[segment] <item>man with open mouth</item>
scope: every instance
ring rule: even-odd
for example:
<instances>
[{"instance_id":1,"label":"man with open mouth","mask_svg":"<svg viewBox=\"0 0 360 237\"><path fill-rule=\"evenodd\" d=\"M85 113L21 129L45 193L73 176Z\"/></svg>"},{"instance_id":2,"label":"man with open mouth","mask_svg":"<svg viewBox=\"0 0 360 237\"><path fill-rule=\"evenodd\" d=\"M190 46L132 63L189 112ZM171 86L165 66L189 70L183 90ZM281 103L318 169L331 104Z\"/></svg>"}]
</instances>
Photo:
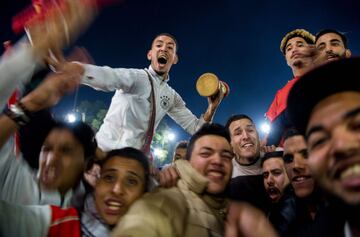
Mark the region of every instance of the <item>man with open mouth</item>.
<instances>
[{"instance_id":1,"label":"man with open mouth","mask_svg":"<svg viewBox=\"0 0 360 237\"><path fill-rule=\"evenodd\" d=\"M169 73L173 65L178 63L178 54L177 56L178 43L173 35L167 33L163 33L156 36L152 42L151 47L147 54L147 58L150 62L150 67L143 69L134 69L102 67L91 65L81 64L85 70L82 83L90 86L98 90L107 91L116 91L105 118L96 136L100 148L105 152L113 149L117 149L128 146L140 149L148 154L153 134L163 117L167 114L176 122L190 134L192 134L200 128L205 122L211 122L216 109L220 103L223 97L223 92L219 93L215 98L208 98L209 105L205 113L198 119L186 106L181 96L167 84L170 78Z\"/></svg>"}]
</instances>

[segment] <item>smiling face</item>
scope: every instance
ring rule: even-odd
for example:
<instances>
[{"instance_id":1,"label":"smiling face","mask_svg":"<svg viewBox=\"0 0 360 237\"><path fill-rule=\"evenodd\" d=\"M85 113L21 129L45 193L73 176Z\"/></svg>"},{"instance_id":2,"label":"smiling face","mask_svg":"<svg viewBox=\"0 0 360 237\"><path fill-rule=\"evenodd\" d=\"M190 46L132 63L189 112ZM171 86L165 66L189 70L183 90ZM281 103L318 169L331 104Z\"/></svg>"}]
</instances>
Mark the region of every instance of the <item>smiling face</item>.
<instances>
[{"instance_id":1,"label":"smiling face","mask_svg":"<svg viewBox=\"0 0 360 237\"><path fill-rule=\"evenodd\" d=\"M213 194L217 194L222 193L225 189L230 180L232 172L232 162L233 154L229 142L223 137L215 135L204 135L196 140L191 155L190 160L191 166L210 181L207 187L207 192Z\"/></svg>"},{"instance_id":2,"label":"smiling face","mask_svg":"<svg viewBox=\"0 0 360 237\"><path fill-rule=\"evenodd\" d=\"M82 145L80 144L69 130L61 128L54 128L46 138L43 144L39 158L39 180L42 186L48 189L57 189L63 194L76 185L79 181L84 170L85 164L84 151Z\"/></svg>"},{"instance_id":3,"label":"smiling face","mask_svg":"<svg viewBox=\"0 0 360 237\"><path fill-rule=\"evenodd\" d=\"M258 133L254 124L247 118L236 120L229 125L229 129L231 137L231 144L233 148L237 161L242 164L248 164L252 163L259 157L260 153L260 142Z\"/></svg>"},{"instance_id":4,"label":"smiling face","mask_svg":"<svg viewBox=\"0 0 360 237\"><path fill-rule=\"evenodd\" d=\"M333 33L327 33L322 35L318 38L318 39L316 43L316 47L319 52L319 57L320 57L322 61L326 62L327 61L333 61L339 59L350 57L351 54L349 50L345 48L345 46L340 36L340 35Z\"/></svg>"},{"instance_id":5,"label":"smiling face","mask_svg":"<svg viewBox=\"0 0 360 237\"><path fill-rule=\"evenodd\" d=\"M289 180L286 173L284 162L282 158L283 157L274 157L268 159L263 162L262 169L265 189L272 203L274 203L278 202L284 193L286 187L289 183Z\"/></svg>"},{"instance_id":6,"label":"smiling face","mask_svg":"<svg viewBox=\"0 0 360 237\"><path fill-rule=\"evenodd\" d=\"M168 76L167 75L170 70L172 65L177 63L178 59L176 52L177 48L176 43L171 37L164 35L160 35L153 40L152 46L147 55L148 60L152 61L151 62L151 66L154 70L156 72L160 75Z\"/></svg>"},{"instance_id":7,"label":"smiling face","mask_svg":"<svg viewBox=\"0 0 360 237\"><path fill-rule=\"evenodd\" d=\"M351 205L360 205L360 92L342 92L326 98L316 105L310 117L307 128L309 151L309 164L320 185L327 190Z\"/></svg>"},{"instance_id":8,"label":"smiling face","mask_svg":"<svg viewBox=\"0 0 360 237\"><path fill-rule=\"evenodd\" d=\"M306 145L304 137L300 135L296 135L289 138L284 141L284 155L283 157L288 177L293 188L296 196L300 198L304 198L309 196L313 192L315 184L309 167L307 157L308 159L307 145Z\"/></svg>"},{"instance_id":9,"label":"smiling face","mask_svg":"<svg viewBox=\"0 0 360 237\"><path fill-rule=\"evenodd\" d=\"M114 156L103 165L101 169L101 175L95 187L95 202L97 211L103 220L109 225L115 225L119 219L121 217L125 214L133 202L139 198L145 191L145 171L142 165L136 160L118 156Z\"/></svg>"}]
</instances>

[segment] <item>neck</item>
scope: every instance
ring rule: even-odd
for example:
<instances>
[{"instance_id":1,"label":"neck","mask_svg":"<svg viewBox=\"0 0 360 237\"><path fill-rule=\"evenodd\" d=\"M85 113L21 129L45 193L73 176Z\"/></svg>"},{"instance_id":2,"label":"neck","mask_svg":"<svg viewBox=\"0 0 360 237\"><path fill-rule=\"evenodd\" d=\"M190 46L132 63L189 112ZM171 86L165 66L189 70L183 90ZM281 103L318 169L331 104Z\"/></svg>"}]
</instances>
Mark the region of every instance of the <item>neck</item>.
<instances>
[{"instance_id":1,"label":"neck","mask_svg":"<svg viewBox=\"0 0 360 237\"><path fill-rule=\"evenodd\" d=\"M236 155L236 159L237 163L241 164L239 165L243 165L247 166L255 164L258 161L259 157L260 156L256 157L240 157Z\"/></svg>"},{"instance_id":2,"label":"neck","mask_svg":"<svg viewBox=\"0 0 360 237\"><path fill-rule=\"evenodd\" d=\"M312 68L312 64L309 62L305 61L302 61L298 62L291 67L294 77L300 77L302 76Z\"/></svg>"}]
</instances>

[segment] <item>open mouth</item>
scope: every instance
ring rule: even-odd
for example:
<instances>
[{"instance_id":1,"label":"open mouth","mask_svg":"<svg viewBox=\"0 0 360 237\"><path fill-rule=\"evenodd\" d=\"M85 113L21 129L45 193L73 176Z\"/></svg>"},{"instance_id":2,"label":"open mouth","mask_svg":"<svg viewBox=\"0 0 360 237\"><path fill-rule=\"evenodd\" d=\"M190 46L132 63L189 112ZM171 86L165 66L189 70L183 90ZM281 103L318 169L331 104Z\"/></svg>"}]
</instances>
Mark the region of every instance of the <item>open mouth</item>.
<instances>
[{"instance_id":1,"label":"open mouth","mask_svg":"<svg viewBox=\"0 0 360 237\"><path fill-rule=\"evenodd\" d=\"M160 56L158 59L158 63L161 64L165 65L167 62L167 58L163 56Z\"/></svg>"},{"instance_id":2,"label":"open mouth","mask_svg":"<svg viewBox=\"0 0 360 237\"><path fill-rule=\"evenodd\" d=\"M122 202L118 200L107 200L106 202L105 200L106 208L106 213L112 215L119 215L121 212L124 205L123 202Z\"/></svg>"},{"instance_id":3,"label":"open mouth","mask_svg":"<svg viewBox=\"0 0 360 237\"><path fill-rule=\"evenodd\" d=\"M222 170L214 169L210 170L208 170L206 174L207 177L211 179L220 180L222 180L224 178L225 174Z\"/></svg>"},{"instance_id":4,"label":"open mouth","mask_svg":"<svg viewBox=\"0 0 360 237\"><path fill-rule=\"evenodd\" d=\"M44 184L49 184L55 181L57 176L56 173L56 168L54 167L46 167L42 175L41 179Z\"/></svg>"},{"instance_id":5,"label":"open mouth","mask_svg":"<svg viewBox=\"0 0 360 237\"><path fill-rule=\"evenodd\" d=\"M280 194L280 190L274 187L269 187L267 190L267 192L271 199L277 198Z\"/></svg>"},{"instance_id":6,"label":"open mouth","mask_svg":"<svg viewBox=\"0 0 360 237\"><path fill-rule=\"evenodd\" d=\"M241 146L241 147L245 148L252 147L255 145L251 143L246 143Z\"/></svg>"},{"instance_id":7,"label":"open mouth","mask_svg":"<svg viewBox=\"0 0 360 237\"><path fill-rule=\"evenodd\" d=\"M293 178L292 181L293 182L297 183L301 183L306 181L312 178L312 176L297 176Z\"/></svg>"}]
</instances>

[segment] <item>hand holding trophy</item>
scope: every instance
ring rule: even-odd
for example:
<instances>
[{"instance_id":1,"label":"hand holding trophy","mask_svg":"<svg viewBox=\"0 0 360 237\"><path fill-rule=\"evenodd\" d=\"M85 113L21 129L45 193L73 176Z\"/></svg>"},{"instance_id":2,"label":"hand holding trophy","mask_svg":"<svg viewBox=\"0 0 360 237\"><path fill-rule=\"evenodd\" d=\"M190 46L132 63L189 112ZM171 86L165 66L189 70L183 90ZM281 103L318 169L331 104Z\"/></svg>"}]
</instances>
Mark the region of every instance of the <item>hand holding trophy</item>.
<instances>
[{"instance_id":1,"label":"hand holding trophy","mask_svg":"<svg viewBox=\"0 0 360 237\"><path fill-rule=\"evenodd\" d=\"M198 92L201 96L208 97L217 97L217 96L220 92L224 95L222 96L225 97L229 94L230 90L230 89L227 83L218 79L218 78L215 74L211 73L203 73L198 79L196 83L196 88Z\"/></svg>"}]
</instances>

